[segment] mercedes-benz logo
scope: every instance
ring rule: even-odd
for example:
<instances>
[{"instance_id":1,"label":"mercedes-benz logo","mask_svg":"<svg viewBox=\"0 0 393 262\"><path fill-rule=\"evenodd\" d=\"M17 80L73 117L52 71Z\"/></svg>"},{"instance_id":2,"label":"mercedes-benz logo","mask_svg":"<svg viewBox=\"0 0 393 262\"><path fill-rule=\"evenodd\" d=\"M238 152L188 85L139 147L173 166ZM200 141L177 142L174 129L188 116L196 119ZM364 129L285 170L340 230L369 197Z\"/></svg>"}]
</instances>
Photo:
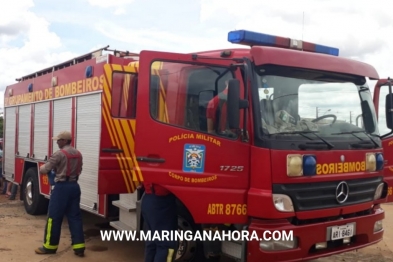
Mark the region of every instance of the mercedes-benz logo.
<instances>
[{"instance_id":1,"label":"mercedes-benz logo","mask_svg":"<svg viewBox=\"0 0 393 262\"><path fill-rule=\"evenodd\" d=\"M343 181L341 182L340 182L336 188L336 198L337 202L341 204L345 202L347 199L349 195L349 187L347 183Z\"/></svg>"}]
</instances>

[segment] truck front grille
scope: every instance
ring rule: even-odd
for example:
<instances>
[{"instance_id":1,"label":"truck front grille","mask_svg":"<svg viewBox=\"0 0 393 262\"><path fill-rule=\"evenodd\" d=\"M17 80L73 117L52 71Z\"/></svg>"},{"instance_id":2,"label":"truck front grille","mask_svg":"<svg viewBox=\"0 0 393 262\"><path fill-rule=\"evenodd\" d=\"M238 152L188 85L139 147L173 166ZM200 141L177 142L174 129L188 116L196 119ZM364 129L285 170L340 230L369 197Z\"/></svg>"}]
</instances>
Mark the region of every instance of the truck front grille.
<instances>
[{"instance_id":1,"label":"truck front grille","mask_svg":"<svg viewBox=\"0 0 393 262\"><path fill-rule=\"evenodd\" d=\"M341 180L325 182L289 184L273 184L273 194L284 194L290 196L294 204L295 211L306 211L339 207L356 204L367 202L373 200L375 191L378 185L383 182L383 177L371 177L373 178L368 178L349 180ZM345 202L340 204L336 198L336 190L338 185L343 181L346 182L349 188L349 192L348 197Z\"/></svg>"}]
</instances>

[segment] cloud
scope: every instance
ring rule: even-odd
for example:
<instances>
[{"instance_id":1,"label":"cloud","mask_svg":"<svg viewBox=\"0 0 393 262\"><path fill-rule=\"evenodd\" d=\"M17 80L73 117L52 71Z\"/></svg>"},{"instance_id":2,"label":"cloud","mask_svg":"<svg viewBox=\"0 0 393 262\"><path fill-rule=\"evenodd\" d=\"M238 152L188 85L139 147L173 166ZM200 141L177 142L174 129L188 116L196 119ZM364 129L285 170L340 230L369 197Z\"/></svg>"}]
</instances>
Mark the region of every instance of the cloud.
<instances>
[{"instance_id":1,"label":"cloud","mask_svg":"<svg viewBox=\"0 0 393 262\"><path fill-rule=\"evenodd\" d=\"M226 38L226 35L219 36L215 35L210 38L189 34L178 34L156 28L142 29L122 27L112 23L106 21L96 24L96 29L103 35L116 41L131 44L127 46L135 47L129 51L137 52L144 49L148 49L161 51L178 52L190 52L203 50L216 49L226 47L228 48L234 45L221 40ZM207 36L212 34L206 33Z\"/></svg>"},{"instance_id":2,"label":"cloud","mask_svg":"<svg viewBox=\"0 0 393 262\"><path fill-rule=\"evenodd\" d=\"M89 4L90 4L93 6L98 6L104 8L113 7L122 6L130 4L134 2L134 0L113 0L109 1L105 0L88 0Z\"/></svg>"},{"instance_id":3,"label":"cloud","mask_svg":"<svg viewBox=\"0 0 393 262\"><path fill-rule=\"evenodd\" d=\"M17 35L27 30L29 26L28 26L27 22L23 21L11 21L4 25L0 25L0 35L13 36Z\"/></svg>"},{"instance_id":4,"label":"cloud","mask_svg":"<svg viewBox=\"0 0 393 262\"><path fill-rule=\"evenodd\" d=\"M0 20L0 52L1 62L0 92L16 78L56 64L108 44L114 49L135 52L148 49L152 50L185 53L203 50L244 47L232 44L227 41L227 32L237 29L247 29L274 35L294 38L339 48L340 55L374 65L381 77L387 77L391 72L390 52L393 48L393 43L388 37L393 29L392 17L389 8L383 8L391 3L386 0L378 1L378 5L373 2L362 0L354 2L331 0L268 1L246 0L242 2L231 0L204 0L192 1L174 0L167 2L152 0L148 2L139 0L115 0L111 1L95 0L78 1L70 0L66 3L19 0L3 5ZM322 112L326 104L333 107L333 100L342 103L338 96L333 99L320 100L321 104L309 106L320 106ZM376 81L368 81L372 91Z\"/></svg>"},{"instance_id":5,"label":"cloud","mask_svg":"<svg viewBox=\"0 0 393 262\"><path fill-rule=\"evenodd\" d=\"M116 9L112 12L116 15L118 15L125 14L126 12L125 6L126 6L134 2L134 0L113 0L109 1L103 0L88 0L89 4L93 6L97 6L101 8L114 8Z\"/></svg>"},{"instance_id":6,"label":"cloud","mask_svg":"<svg viewBox=\"0 0 393 262\"><path fill-rule=\"evenodd\" d=\"M27 9L33 7L33 2L26 0L22 0L20 1L15 1L15 3L10 3L2 6L2 14L0 17L0 47L6 46L8 42L14 39L18 35L28 31L31 25L29 24L30 13L27 12ZM23 16L27 14L27 17Z\"/></svg>"},{"instance_id":7,"label":"cloud","mask_svg":"<svg viewBox=\"0 0 393 262\"><path fill-rule=\"evenodd\" d=\"M61 40L58 35L50 30L50 23L43 18L38 16L30 10L33 6L33 1L18 1L10 2L6 5L3 5L2 15L0 19L0 37L1 35L0 56L2 59L2 63L0 63L0 70L2 73L0 80L0 91L4 91L6 86L15 83L15 79L42 69L71 58L77 55L72 52L65 50Z\"/></svg>"},{"instance_id":8,"label":"cloud","mask_svg":"<svg viewBox=\"0 0 393 262\"><path fill-rule=\"evenodd\" d=\"M383 48L393 48L393 44L387 36L393 29L389 8L381 8L381 6L388 6L389 1L380 1L376 6L374 2L362 0L355 3L348 1L320 1L316 2L307 0L274 2L258 1L246 1L241 3L233 0L220 0L214 1L202 0L201 5L200 20L205 23L214 24L223 17L237 22L229 23L234 29L246 29L276 35L294 38L340 48L340 55L361 60L376 54Z\"/></svg>"}]
</instances>

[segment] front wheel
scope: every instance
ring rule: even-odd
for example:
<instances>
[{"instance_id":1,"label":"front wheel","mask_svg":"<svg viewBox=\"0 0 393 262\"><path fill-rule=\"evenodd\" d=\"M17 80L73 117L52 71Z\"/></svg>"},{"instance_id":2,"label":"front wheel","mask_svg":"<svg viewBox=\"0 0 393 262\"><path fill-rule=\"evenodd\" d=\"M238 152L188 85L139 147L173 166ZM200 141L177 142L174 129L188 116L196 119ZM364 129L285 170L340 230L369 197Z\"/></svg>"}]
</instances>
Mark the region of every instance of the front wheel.
<instances>
[{"instance_id":1,"label":"front wheel","mask_svg":"<svg viewBox=\"0 0 393 262\"><path fill-rule=\"evenodd\" d=\"M206 258L204 254L204 249L202 241L194 241L191 239L186 239L193 237L196 231L202 232L201 226L195 225L191 217L185 213L181 212L181 214L178 214L178 231L183 231L183 241L179 241L178 250L177 250L175 262L216 262L220 260L220 257L210 258ZM185 232L192 232L193 235L188 236ZM203 235L201 232L201 236Z\"/></svg>"},{"instance_id":2,"label":"front wheel","mask_svg":"<svg viewBox=\"0 0 393 262\"><path fill-rule=\"evenodd\" d=\"M183 241L179 241L179 243L175 261L178 262L190 261L194 261L198 250L196 242L191 240L184 239ZM189 231L194 232L194 230L191 223L181 216L178 216L178 231L183 231L183 236L185 236L184 232Z\"/></svg>"},{"instance_id":3,"label":"front wheel","mask_svg":"<svg viewBox=\"0 0 393 262\"><path fill-rule=\"evenodd\" d=\"M38 176L37 168L29 168L25 174L23 186L24 194L23 200L25 209L28 214L33 215L41 215L46 213L47 211L49 200L40 194Z\"/></svg>"}]
</instances>

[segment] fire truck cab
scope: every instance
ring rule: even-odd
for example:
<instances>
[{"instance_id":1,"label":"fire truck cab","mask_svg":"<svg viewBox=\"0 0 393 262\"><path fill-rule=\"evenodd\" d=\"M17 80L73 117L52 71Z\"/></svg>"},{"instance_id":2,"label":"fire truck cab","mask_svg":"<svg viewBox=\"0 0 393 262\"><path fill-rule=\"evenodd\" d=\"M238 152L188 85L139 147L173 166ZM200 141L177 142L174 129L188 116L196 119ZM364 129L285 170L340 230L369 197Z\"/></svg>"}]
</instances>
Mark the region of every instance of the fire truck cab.
<instances>
[{"instance_id":1,"label":"fire truck cab","mask_svg":"<svg viewBox=\"0 0 393 262\"><path fill-rule=\"evenodd\" d=\"M105 218L119 218L109 224L120 230L144 230L140 209L144 191L138 187L142 181L159 184L172 192L178 200L179 229L196 232L208 229L255 232L260 239L249 241L184 241L179 243L177 261L210 261L206 254L211 251L242 261L303 261L361 248L382 240L384 212L380 204L392 201L393 169L385 150L393 144L390 136L381 137L377 121L379 90L390 82L380 79L375 89L374 102L366 78L378 80L379 76L373 66L338 56L338 49L302 41L243 30L229 32L228 41L245 47L185 54L150 51L135 54L124 52L102 53L110 49L104 48L55 66L18 79L18 83L7 87L5 93L4 155L3 172L7 179L22 185L21 197L29 214L45 214L50 193L47 176L37 171L57 148L51 137L62 130L72 130L74 146L84 155L84 165L80 181L82 193L81 208ZM292 232L292 239L261 239L266 231ZM387 115L387 126L391 131L393 120L390 111L393 107L391 90L383 107Z\"/></svg>"}]
</instances>

